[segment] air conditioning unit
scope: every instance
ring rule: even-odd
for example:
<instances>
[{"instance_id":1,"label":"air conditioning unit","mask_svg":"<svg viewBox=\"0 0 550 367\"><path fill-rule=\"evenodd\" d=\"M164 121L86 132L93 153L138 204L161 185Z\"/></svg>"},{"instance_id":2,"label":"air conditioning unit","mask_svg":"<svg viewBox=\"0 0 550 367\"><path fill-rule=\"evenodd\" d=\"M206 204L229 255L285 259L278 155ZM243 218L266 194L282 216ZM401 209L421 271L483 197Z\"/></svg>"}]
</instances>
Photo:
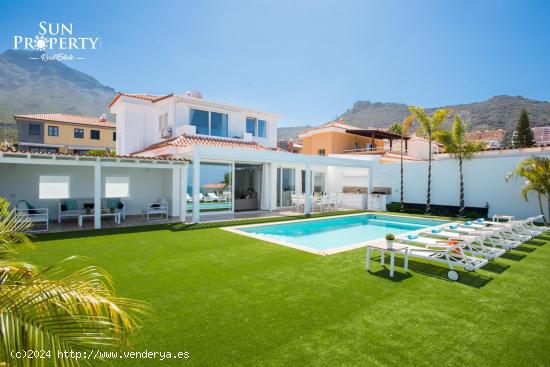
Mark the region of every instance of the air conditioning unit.
<instances>
[{"instance_id":1,"label":"air conditioning unit","mask_svg":"<svg viewBox=\"0 0 550 367\"><path fill-rule=\"evenodd\" d=\"M170 127L166 127L168 128L164 128L160 129L160 134L162 138L168 138L172 137L172 128Z\"/></svg>"}]
</instances>

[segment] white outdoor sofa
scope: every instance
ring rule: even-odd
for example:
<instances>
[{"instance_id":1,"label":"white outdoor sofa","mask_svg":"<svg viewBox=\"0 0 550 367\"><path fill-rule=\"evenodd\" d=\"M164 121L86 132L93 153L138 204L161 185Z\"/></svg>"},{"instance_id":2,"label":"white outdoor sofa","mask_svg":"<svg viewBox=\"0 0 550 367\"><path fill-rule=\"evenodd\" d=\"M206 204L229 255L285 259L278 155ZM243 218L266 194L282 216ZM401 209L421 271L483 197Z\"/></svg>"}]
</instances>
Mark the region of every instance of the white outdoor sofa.
<instances>
[{"instance_id":1,"label":"white outdoor sofa","mask_svg":"<svg viewBox=\"0 0 550 367\"><path fill-rule=\"evenodd\" d=\"M63 218L74 218L78 219L82 215L86 215L85 205L94 204L94 200L89 198L74 198L69 199L60 199L58 203L58 223L61 223ZM102 210L111 210L108 208L109 200L116 200L122 203L122 208L113 208L115 213L120 213L120 217L123 219L126 219L126 203L122 199L112 198L114 199L106 198L102 198ZM76 209L70 208L66 208L63 211L63 207L71 204L76 204ZM93 205L91 211L93 214Z\"/></svg>"},{"instance_id":2,"label":"white outdoor sofa","mask_svg":"<svg viewBox=\"0 0 550 367\"><path fill-rule=\"evenodd\" d=\"M26 200L22 200L17 203L16 207L16 211L22 218L27 220L32 223L32 228L28 232L45 232L49 231L49 208L35 208L30 205Z\"/></svg>"}]
</instances>

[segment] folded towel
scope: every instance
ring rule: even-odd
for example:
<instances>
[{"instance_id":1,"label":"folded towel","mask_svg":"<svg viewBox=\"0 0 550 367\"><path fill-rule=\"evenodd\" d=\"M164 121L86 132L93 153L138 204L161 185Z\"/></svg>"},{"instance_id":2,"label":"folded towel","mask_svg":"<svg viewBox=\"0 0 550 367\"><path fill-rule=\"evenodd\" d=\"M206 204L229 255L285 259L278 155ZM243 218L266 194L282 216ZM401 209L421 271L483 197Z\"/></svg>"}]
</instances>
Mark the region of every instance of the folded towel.
<instances>
[{"instance_id":1,"label":"folded towel","mask_svg":"<svg viewBox=\"0 0 550 367\"><path fill-rule=\"evenodd\" d=\"M472 225L472 221L467 221L463 224L468 225Z\"/></svg>"},{"instance_id":2,"label":"folded towel","mask_svg":"<svg viewBox=\"0 0 550 367\"><path fill-rule=\"evenodd\" d=\"M412 240L417 239L418 237L418 235L409 234L408 236L407 234L407 239Z\"/></svg>"},{"instance_id":3,"label":"folded towel","mask_svg":"<svg viewBox=\"0 0 550 367\"><path fill-rule=\"evenodd\" d=\"M457 224L453 224L448 228L453 229L457 229L458 227L458 225Z\"/></svg>"},{"instance_id":4,"label":"folded towel","mask_svg":"<svg viewBox=\"0 0 550 367\"><path fill-rule=\"evenodd\" d=\"M431 232L434 233L439 233L443 231L440 229L432 229Z\"/></svg>"},{"instance_id":5,"label":"folded towel","mask_svg":"<svg viewBox=\"0 0 550 367\"><path fill-rule=\"evenodd\" d=\"M480 218L476 219L476 222L481 223L485 222L484 221L484 219L483 218Z\"/></svg>"}]
</instances>

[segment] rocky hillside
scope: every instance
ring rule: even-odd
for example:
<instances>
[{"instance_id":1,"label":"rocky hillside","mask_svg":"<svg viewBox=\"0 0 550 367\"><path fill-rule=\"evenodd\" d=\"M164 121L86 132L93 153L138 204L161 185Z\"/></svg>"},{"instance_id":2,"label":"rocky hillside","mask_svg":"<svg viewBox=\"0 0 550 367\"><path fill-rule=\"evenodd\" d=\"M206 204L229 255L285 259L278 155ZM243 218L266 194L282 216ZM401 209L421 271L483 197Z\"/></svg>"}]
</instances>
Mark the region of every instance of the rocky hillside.
<instances>
[{"instance_id":1,"label":"rocky hillside","mask_svg":"<svg viewBox=\"0 0 550 367\"><path fill-rule=\"evenodd\" d=\"M531 126L541 126L550 125L550 102L533 100L518 96L495 96L485 101L473 103L447 106L442 107L450 108L457 112L466 122L471 130L497 129L502 128L508 131L514 127L520 112L524 107L529 113ZM400 121L409 114L407 105L395 103L375 103L367 101L357 101L351 109L342 114L347 123L362 127L386 127L396 121ZM430 112L440 107L428 109Z\"/></svg>"},{"instance_id":2,"label":"rocky hillside","mask_svg":"<svg viewBox=\"0 0 550 367\"><path fill-rule=\"evenodd\" d=\"M46 61L28 59L32 57L40 57L41 52L8 50L0 55L0 138L4 139L4 123L8 122L8 135L13 135L13 114L24 113L52 113L59 112L97 116L107 112L107 104L115 94L115 90L102 84L92 77L74 69L58 61Z\"/></svg>"}]
</instances>

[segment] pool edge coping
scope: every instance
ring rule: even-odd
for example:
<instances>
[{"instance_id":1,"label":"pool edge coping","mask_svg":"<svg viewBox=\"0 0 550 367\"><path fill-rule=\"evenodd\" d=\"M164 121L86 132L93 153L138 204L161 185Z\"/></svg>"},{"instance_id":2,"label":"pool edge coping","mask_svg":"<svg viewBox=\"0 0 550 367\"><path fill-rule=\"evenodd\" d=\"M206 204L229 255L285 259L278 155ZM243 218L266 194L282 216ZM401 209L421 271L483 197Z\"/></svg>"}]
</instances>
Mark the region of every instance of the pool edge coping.
<instances>
[{"instance_id":1,"label":"pool edge coping","mask_svg":"<svg viewBox=\"0 0 550 367\"><path fill-rule=\"evenodd\" d=\"M289 223L307 222L307 221L346 217L374 214L392 216L402 218L412 218L407 216L393 214L389 214L377 212L366 212L342 215L322 217L323 218L309 218L292 220L274 223L260 223L223 227L221 229L233 233L257 239L265 242L272 243L322 256L326 256L365 247L373 243L384 240L384 237L374 239L336 248L331 250L316 250L289 242L273 239L269 239L253 233L241 231L240 228L246 228L262 226L279 225ZM401 233L404 235L420 233L424 231L428 228L438 228L448 224L452 221L447 221L446 223L412 231ZM431 219L436 220L445 221L439 219ZM413 218L422 219L417 217L411 217Z\"/></svg>"}]
</instances>

